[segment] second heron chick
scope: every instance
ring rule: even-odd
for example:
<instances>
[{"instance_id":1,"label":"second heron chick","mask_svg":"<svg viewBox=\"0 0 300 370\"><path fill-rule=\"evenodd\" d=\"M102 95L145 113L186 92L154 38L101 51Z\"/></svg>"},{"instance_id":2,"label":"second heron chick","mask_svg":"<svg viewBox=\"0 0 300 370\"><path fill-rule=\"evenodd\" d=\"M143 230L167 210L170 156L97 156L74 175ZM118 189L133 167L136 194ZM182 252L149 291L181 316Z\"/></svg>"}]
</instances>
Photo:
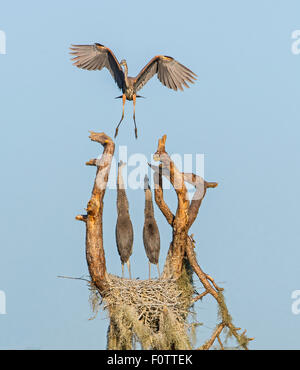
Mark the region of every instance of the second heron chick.
<instances>
[{"instance_id":1,"label":"second heron chick","mask_svg":"<svg viewBox=\"0 0 300 370\"><path fill-rule=\"evenodd\" d=\"M154 211L153 206L151 189L149 183L149 179L147 174L144 179L145 203L145 216L143 232L143 240L146 254L149 260L149 281L151 277L151 263L156 264L158 272L160 278L159 263L158 265L159 260L160 246L160 236L159 231L154 215Z\"/></svg>"},{"instance_id":2,"label":"second heron chick","mask_svg":"<svg viewBox=\"0 0 300 370\"><path fill-rule=\"evenodd\" d=\"M124 263L126 263L128 268L129 274L131 280L130 257L132 253L133 245L133 229L132 224L129 213L129 205L128 200L126 195L124 183L122 175L122 168L126 165L121 160L118 165L117 191L117 210L118 214L116 228L116 241L119 255L121 260L122 268L122 277L124 277Z\"/></svg>"}]
</instances>

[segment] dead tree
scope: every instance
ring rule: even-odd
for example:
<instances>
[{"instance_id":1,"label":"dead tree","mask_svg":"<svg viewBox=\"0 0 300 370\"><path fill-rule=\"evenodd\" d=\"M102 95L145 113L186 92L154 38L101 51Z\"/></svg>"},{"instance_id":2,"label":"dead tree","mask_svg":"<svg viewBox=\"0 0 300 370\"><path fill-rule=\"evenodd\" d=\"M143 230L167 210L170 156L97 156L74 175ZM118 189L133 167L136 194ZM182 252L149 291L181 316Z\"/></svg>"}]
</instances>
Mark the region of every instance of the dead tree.
<instances>
[{"instance_id":1,"label":"dead tree","mask_svg":"<svg viewBox=\"0 0 300 370\"><path fill-rule=\"evenodd\" d=\"M224 348L220 336L223 331L227 331L227 336L234 336L240 348L248 349L248 342L253 339L246 336L246 331L239 333L240 328L235 327L224 300L223 291L215 282L213 278L204 272L199 265L196 258L194 237L188 233L196 218L207 189L216 187L218 183L208 182L194 174L182 173L178 170L165 149L166 135L159 139L158 147L153 159L160 162L158 166L149 165L154 172L155 194L155 201L172 229L172 238L161 278L156 280L127 280L107 273L106 268L102 229L103 201L112 158L115 146L111 138L103 133L97 133L91 132L90 139L104 145L104 149L101 159L93 159L85 164L97 167L96 177L91 198L87 205L87 214L75 217L86 223L86 256L91 279L90 283L91 289L103 299L104 308L109 311L110 321L108 336L108 349L131 349L137 340L144 349L191 349L192 345L189 334L192 324L187 324L187 318L193 305L208 295L213 296L219 307L219 321L211 337L198 349L210 349L217 338L221 349ZM163 177L167 178L172 185L177 195L177 209L174 215L164 200L162 182ZM192 281L193 272L197 275L204 288L204 292L196 297ZM190 203L185 183L191 183L196 190Z\"/></svg>"}]
</instances>

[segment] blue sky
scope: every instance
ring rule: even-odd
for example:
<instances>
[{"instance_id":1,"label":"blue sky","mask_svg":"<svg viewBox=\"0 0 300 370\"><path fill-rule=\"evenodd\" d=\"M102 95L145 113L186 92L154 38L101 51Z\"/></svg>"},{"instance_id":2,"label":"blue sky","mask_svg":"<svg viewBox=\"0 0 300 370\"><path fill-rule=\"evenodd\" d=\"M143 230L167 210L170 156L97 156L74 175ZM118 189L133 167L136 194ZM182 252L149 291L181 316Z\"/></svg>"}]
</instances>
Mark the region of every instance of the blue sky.
<instances>
[{"instance_id":1,"label":"blue sky","mask_svg":"<svg viewBox=\"0 0 300 370\"><path fill-rule=\"evenodd\" d=\"M88 130L103 131L112 136L121 115L121 101L113 98L120 94L107 71L93 72L79 70L72 66L68 53L69 44L99 42L111 48L119 60L127 58L130 75L134 75L156 54L171 55L199 75L197 83L183 92L175 92L163 87L155 77L144 88L141 94L148 98L138 100L136 110L139 139L134 138L131 103L126 104L125 119L116 142L116 156L120 145L127 145L128 154L142 153L148 157L156 150L158 138L167 133L167 150L171 153L205 154L205 179L219 182L219 187L208 191L192 230L197 242L197 255L202 268L224 287L227 304L237 326L247 329L248 335L255 338L250 347L254 349L300 349L300 316L292 313L292 292L300 289L299 266L299 163L300 155L299 142L300 56L292 53L292 32L300 28L300 5L298 1L177 1L144 2L60 1L42 2L29 0L2 3L0 7L0 29L6 33L6 55L0 55L1 188L0 289L6 294L7 315L0 315L0 349L89 349L106 348L107 313L101 311L94 321L88 320L92 315L88 300L89 292L83 281L57 279L57 275L80 276L87 274L84 247L84 224L75 221L75 216L83 212L91 192L95 170L84 165L86 161L99 155L102 148L88 139ZM139 190L127 190L135 233L132 273L135 277L146 278L148 269L142 239L144 192ZM108 270L119 275L121 269L114 238L116 215L116 193L110 189L106 192L104 215L104 239ZM199 344L208 337L216 322L216 306L208 296L197 309L198 319L204 323L199 332ZM171 236L171 230L156 206L155 211L162 239L160 264L162 268ZM173 210L177 200L170 190L165 196Z\"/></svg>"}]
</instances>

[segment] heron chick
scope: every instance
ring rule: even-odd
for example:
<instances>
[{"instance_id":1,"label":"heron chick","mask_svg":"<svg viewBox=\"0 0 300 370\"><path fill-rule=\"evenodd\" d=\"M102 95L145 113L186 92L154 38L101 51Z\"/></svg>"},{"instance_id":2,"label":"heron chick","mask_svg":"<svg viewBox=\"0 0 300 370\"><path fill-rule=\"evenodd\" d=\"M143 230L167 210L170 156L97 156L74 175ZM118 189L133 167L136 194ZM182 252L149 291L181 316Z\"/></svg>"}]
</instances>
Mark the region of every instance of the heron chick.
<instances>
[{"instance_id":1,"label":"heron chick","mask_svg":"<svg viewBox=\"0 0 300 370\"><path fill-rule=\"evenodd\" d=\"M151 189L149 183L149 179L147 174L144 179L145 203L145 209L144 214L145 216L143 232L143 239L145 251L149 261L149 281L151 277L151 263L156 265L157 267L159 278L160 276L159 266L158 262L159 260L160 246L160 236L159 231L154 215L154 211L153 206Z\"/></svg>"},{"instance_id":2,"label":"heron chick","mask_svg":"<svg viewBox=\"0 0 300 370\"><path fill-rule=\"evenodd\" d=\"M165 86L176 91L179 89L183 91L183 86L190 87L186 82L193 83L196 78L196 74L170 56L158 55L152 58L140 72L136 77L129 77L127 63L124 59L119 63L116 57L110 49L99 43L89 45L71 45L71 53L74 57L72 59L74 65L79 68L90 70L102 70L104 67L108 69L117 85L123 94L117 98L122 98L123 103L122 116L120 121L116 128L115 137L117 136L119 127L124 117L124 108L126 100L133 101L133 117L135 129L135 136L137 139L137 130L135 118L135 110L136 98L142 97L136 93L156 74L160 82Z\"/></svg>"},{"instance_id":3,"label":"heron chick","mask_svg":"<svg viewBox=\"0 0 300 370\"><path fill-rule=\"evenodd\" d=\"M126 165L121 160L118 165L117 190L117 212L118 214L116 228L116 240L118 252L120 256L122 267L122 276L124 279L124 263L126 263L128 268L130 280L131 279L130 258L132 253L133 245L133 229L129 213L129 205L128 200L126 195L124 183L122 175L122 168Z\"/></svg>"}]
</instances>

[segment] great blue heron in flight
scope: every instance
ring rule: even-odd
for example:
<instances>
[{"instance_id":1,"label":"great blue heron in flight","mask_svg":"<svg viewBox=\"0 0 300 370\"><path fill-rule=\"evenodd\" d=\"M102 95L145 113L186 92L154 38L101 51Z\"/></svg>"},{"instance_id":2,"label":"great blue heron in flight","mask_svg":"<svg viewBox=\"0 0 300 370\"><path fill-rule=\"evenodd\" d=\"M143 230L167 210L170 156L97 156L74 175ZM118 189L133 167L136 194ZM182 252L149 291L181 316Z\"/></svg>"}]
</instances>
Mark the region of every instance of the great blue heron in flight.
<instances>
[{"instance_id":1,"label":"great blue heron in flight","mask_svg":"<svg viewBox=\"0 0 300 370\"><path fill-rule=\"evenodd\" d=\"M122 267L122 277L124 277L124 263L126 263L128 268L129 274L131 280L130 257L132 253L133 243L133 229L129 213L129 207L128 200L126 195L124 183L122 175L122 168L126 165L121 160L118 165L117 191L117 212L118 214L116 228L116 240L117 244L118 252L120 256Z\"/></svg>"},{"instance_id":2,"label":"great blue heron in flight","mask_svg":"<svg viewBox=\"0 0 300 370\"><path fill-rule=\"evenodd\" d=\"M159 260L160 246L160 236L158 227L154 217L154 214L152 198L151 189L149 185L149 180L147 174L144 179L145 201L145 216L143 232L143 240L146 253L149 260L149 281L151 277L151 263L156 265L158 270L158 274L160 278L159 266L158 262Z\"/></svg>"},{"instance_id":3,"label":"great blue heron in flight","mask_svg":"<svg viewBox=\"0 0 300 370\"><path fill-rule=\"evenodd\" d=\"M169 56L158 55L151 59L147 65L142 69L136 77L129 77L127 63L124 59L119 63L112 51L108 48L98 43L91 45L72 45L71 50L71 54L75 56L72 60L74 65L79 68L90 70L101 70L104 66L108 69L114 79L120 90L124 93L116 98L122 98L123 102L122 116L120 121L116 128L115 137L117 136L119 127L124 117L124 108L126 99L133 102L133 117L135 128L135 135L137 139L137 130L135 118L135 110L136 98L141 96L136 93L156 74L161 83L169 88L177 91L178 89L183 90L183 86L188 87L187 82L194 83L197 75L171 57ZM124 72L122 69L124 66Z\"/></svg>"}]
</instances>

